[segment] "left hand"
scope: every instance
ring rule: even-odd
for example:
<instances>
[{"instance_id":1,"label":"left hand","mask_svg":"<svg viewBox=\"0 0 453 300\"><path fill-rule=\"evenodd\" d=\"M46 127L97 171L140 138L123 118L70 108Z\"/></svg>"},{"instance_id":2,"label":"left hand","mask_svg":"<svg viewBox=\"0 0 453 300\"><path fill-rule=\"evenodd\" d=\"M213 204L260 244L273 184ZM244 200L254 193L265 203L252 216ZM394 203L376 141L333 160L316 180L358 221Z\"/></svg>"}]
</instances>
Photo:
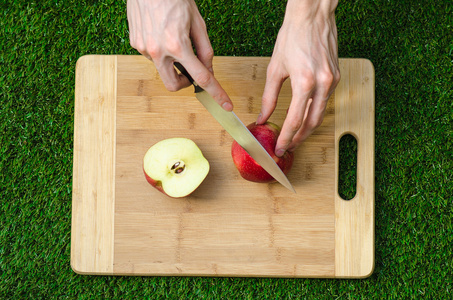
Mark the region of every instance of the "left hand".
<instances>
[{"instance_id":1,"label":"left hand","mask_svg":"<svg viewBox=\"0 0 453 300\"><path fill-rule=\"evenodd\" d=\"M278 95L284 81L289 77L291 78L292 97L290 106L275 148L276 155L281 156L287 151L293 151L323 122L327 101L334 90L340 79L337 42L337 32L334 13L337 1L324 0L318 1L308 0L304 1L296 0L288 0L285 18L277 38L273 54L267 70L267 77L263 95L261 112L256 123L261 124L266 122L276 107Z\"/></svg>"}]
</instances>

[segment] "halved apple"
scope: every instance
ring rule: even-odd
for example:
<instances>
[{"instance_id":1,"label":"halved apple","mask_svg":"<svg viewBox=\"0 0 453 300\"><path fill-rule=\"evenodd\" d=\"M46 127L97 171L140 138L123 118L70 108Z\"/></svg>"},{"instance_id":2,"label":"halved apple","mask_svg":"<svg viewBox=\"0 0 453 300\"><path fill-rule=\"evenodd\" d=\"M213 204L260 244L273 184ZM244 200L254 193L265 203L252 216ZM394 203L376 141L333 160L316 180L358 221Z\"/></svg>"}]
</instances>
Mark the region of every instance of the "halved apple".
<instances>
[{"instance_id":1,"label":"halved apple","mask_svg":"<svg viewBox=\"0 0 453 300\"><path fill-rule=\"evenodd\" d=\"M153 145L146 153L144 157L143 166L146 179L151 185L163 193L174 198L184 197L192 193L204 180L209 172L210 167L208 162L195 142L186 138L170 138L161 141Z\"/></svg>"}]
</instances>

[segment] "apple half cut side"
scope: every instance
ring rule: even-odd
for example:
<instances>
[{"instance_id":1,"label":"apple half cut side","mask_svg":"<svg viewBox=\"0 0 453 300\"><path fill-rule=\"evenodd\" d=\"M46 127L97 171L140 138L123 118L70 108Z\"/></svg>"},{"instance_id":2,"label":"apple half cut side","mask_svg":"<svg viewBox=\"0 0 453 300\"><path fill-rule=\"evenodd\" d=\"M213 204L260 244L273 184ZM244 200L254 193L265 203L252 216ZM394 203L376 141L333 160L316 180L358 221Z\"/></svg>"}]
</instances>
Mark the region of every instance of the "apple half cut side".
<instances>
[{"instance_id":1,"label":"apple half cut side","mask_svg":"<svg viewBox=\"0 0 453 300\"><path fill-rule=\"evenodd\" d=\"M189 139L185 138L171 138L160 141L149 148L144 157L143 163L143 167L146 179L151 185L161 192L171 197L176 198L184 197L192 193L204 180L209 172L210 166L208 161L203 155L196 143Z\"/></svg>"}]
</instances>

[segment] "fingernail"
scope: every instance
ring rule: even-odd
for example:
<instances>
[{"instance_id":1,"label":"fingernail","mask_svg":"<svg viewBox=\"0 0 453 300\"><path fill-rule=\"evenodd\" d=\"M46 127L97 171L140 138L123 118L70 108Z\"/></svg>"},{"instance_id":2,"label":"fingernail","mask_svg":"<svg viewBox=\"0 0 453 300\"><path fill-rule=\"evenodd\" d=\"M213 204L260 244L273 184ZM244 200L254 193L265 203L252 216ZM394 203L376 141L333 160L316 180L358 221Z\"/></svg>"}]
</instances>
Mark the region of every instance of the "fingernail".
<instances>
[{"instance_id":1,"label":"fingernail","mask_svg":"<svg viewBox=\"0 0 453 300\"><path fill-rule=\"evenodd\" d=\"M222 104L222 108L227 111L232 111L233 107L231 103L230 102L226 102Z\"/></svg>"},{"instance_id":2,"label":"fingernail","mask_svg":"<svg viewBox=\"0 0 453 300\"><path fill-rule=\"evenodd\" d=\"M260 124L260 121L262 117L262 113L259 113L256 123L259 124Z\"/></svg>"},{"instance_id":3,"label":"fingernail","mask_svg":"<svg viewBox=\"0 0 453 300\"><path fill-rule=\"evenodd\" d=\"M276 155L279 157L283 156L285 152L285 149L279 149L276 151Z\"/></svg>"}]
</instances>

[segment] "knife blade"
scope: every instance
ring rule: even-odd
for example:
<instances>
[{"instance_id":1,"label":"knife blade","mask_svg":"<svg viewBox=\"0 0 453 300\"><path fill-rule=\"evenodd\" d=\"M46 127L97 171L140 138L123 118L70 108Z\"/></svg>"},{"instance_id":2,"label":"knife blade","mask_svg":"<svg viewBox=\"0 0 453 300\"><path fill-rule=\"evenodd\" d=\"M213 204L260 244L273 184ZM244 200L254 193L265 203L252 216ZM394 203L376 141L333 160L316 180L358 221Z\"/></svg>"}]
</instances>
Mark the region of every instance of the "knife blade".
<instances>
[{"instance_id":1,"label":"knife blade","mask_svg":"<svg viewBox=\"0 0 453 300\"><path fill-rule=\"evenodd\" d=\"M196 84L190 75L180 63L176 62L173 64L180 72L188 78L190 82L194 85L196 97L202 104L220 124L253 159L260 165L275 179L284 186L293 192L296 193L293 187L288 179L274 160L248 129L237 116L234 112L225 111L209 94Z\"/></svg>"}]
</instances>

